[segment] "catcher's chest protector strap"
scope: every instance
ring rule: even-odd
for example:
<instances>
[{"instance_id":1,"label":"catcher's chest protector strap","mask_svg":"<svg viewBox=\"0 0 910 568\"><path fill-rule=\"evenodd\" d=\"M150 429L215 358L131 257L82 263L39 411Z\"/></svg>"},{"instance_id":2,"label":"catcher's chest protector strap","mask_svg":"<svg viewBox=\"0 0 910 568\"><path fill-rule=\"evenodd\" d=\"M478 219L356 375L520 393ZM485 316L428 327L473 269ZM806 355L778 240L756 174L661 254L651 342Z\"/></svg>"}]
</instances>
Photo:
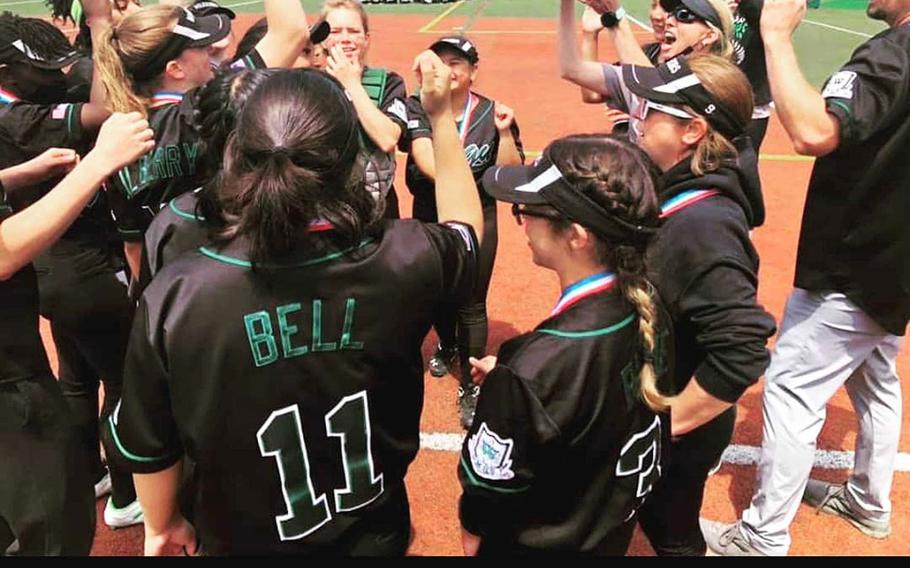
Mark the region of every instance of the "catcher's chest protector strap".
<instances>
[{"instance_id":1,"label":"catcher's chest protector strap","mask_svg":"<svg viewBox=\"0 0 910 568\"><path fill-rule=\"evenodd\" d=\"M388 73L385 69L379 68L370 68L363 72L362 81L362 85L375 105L379 107L383 99L387 81Z\"/></svg>"}]
</instances>

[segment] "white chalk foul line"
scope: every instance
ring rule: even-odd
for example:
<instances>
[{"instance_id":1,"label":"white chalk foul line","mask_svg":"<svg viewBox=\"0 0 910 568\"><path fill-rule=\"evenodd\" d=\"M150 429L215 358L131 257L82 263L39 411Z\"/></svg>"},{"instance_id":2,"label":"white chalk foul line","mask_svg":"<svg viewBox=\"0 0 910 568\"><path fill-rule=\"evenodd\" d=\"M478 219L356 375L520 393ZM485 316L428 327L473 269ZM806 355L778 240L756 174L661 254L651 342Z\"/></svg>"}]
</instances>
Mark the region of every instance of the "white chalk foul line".
<instances>
[{"instance_id":1,"label":"white chalk foul line","mask_svg":"<svg viewBox=\"0 0 910 568\"><path fill-rule=\"evenodd\" d=\"M460 452L465 435L458 433L420 433L420 449L436 451L453 452ZM822 469L839 470L848 470L853 468L854 453L849 451L817 450L815 454L815 460L814 467ZM760 448L746 445L731 445L724 451L722 462L734 465L756 465L760 455ZM896 458L894 470L898 472L910 472L910 453L901 452Z\"/></svg>"},{"instance_id":2,"label":"white chalk foul line","mask_svg":"<svg viewBox=\"0 0 910 568\"><path fill-rule=\"evenodd\" d=\"M812 20L804 19L803 22L813 25L839 32L854 35L865 38L871 38L872 34L861 32L846 28ZM630 21L649 32L653 31L649 25L642 21L628 14L627 15Z\"/></svg>"}]
</instances>

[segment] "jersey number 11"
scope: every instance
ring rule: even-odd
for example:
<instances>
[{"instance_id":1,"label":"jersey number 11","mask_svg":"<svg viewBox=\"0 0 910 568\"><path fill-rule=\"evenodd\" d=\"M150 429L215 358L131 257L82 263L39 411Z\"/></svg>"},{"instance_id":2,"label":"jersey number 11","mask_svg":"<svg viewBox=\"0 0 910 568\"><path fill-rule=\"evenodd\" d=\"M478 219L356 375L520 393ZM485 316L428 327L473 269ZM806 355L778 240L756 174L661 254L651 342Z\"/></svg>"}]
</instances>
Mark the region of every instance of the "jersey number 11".
<instances>
[{"instance_id":1,"label":"jersey number 11","mask_svg":"<svg viewBox=\"0 0 910 568\"><path fill-rule=\"evenodd\" d=\"M287 512L276 517L276 523L281 541L301 539L314 532L330 521L332 514L324 492L316 496L310 473L310 465L302 428L299 405L295 404L273 412L258 430L257 437L262 457L274 457L277 463ZM354 511L368 505L383 493L383 475L376 473L372 456L369 405L366 390L343 398L324 418L327 436L340 438L346 488L334 490L335 513Z\"/></svg>"}]
</instances>

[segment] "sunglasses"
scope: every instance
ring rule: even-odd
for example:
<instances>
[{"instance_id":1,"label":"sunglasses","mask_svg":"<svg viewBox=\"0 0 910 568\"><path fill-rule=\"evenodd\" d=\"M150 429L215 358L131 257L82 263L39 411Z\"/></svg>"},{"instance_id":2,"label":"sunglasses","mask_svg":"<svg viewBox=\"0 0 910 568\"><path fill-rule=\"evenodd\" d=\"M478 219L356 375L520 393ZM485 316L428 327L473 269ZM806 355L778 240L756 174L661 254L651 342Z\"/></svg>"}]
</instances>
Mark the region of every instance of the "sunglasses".
<instances>
[{"instance_id":1,"label":"sunglasses","mask_svg":"<svg viewBox=\"0 0 910 568\"><path fill-rule=\"evenodd\" d=\"M681 119L692 119L696 117L684 110L674 107L658 103L648 100L642 100L632 117L641 121L645 120L650 111L657 111Z\"/></svg>"},{"instance_id":2,"label":"sunglasses","mask_svg":"<svg viewBox=\"0 0 910 568\"><path fill-rule=\"evenodd\" d=\"M643 124L646 118L651 111L657 111L679 119L690 120L696 117L684 110L670 106L643 99L640 103L635 111L631 114L630 126L638 137L643 136Z\"/></svg>"},{"instance_id":3,"label":"sunglasses","mask_svg":"<svg viewBox=\"0 0 910 568\"><path fill-rule=\"evenodd\" d=\"M672 16L680 23L685 23L704 22L705 20L681 3L672 1L662 0L660 3L662 8L666 11L668 15Z\"/></svg>"},{"instance_id":4,"label":"sunglasses","mask_svg":"<svg viewBox=\"0 0 910 568\"><path fill-rule=\"evenodd\" d=\"M563 218L559 213L554 211L534 210L521 207L518 203L513 203L511 207L511 211L516 220L516 222L519 226L523 225L523 217L531 217L542 218L556 221Z\"/></svg>"}]
</instances>

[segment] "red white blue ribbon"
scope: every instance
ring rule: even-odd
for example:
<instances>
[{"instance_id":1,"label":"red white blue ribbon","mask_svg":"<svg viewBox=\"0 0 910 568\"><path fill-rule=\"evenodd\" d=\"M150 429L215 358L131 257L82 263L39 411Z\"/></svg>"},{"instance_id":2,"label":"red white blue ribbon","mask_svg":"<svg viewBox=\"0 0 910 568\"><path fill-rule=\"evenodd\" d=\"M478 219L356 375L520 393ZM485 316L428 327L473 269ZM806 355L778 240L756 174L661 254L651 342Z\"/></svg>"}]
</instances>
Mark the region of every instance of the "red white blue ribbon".
<instances>
[{"instance_id":1,"label":"red white blue ribbon","mask_svg":"<svg viewBox=\"0 0 910 568\"><path fill-rule=\"evenodd\" d=\"M470 124L472 120L474 111L476 108L474 95L469 91L464 111L463 110L462 119L459 124L459 135L463 143L465 142L466 136L470 128Z\"/></svg>"},{"instance_id":2,"label":"red white blue ribbon","mask_svg":"<svg viewBox=\"0 0 910 568\"><path fill-rule=\"evenodd\" d=\"M163 106L181 103L184 97L183 93L171 92L156 92L152 97L152 101L151 108L157 108Z\"/></svg>"},{"instance_id":3,"label":"red white blue ribbon","mask_svg":"<svg viewBox=\"0 0 910 568\"><path fill-rule=\"evenodd\" d=\"M15 102L19 100L16 96L9 92L0 88L0 104L9 104Z\"/></svg>"},{"instance_id":4,"label":"red white blue ribbon","mask_svg":"<svg viewBox=\"0 0 910 568\"><path fill-rule=\"evenodd\" d=\"M660 218L666 218L698 202L721 193L716 190L689 190L675 196L662 204Z\"/></svg>"},{"instance_id":5,"label":"red white blue ribbon","mask_svg":"<svg viewBox=\"0 0 910 568\"><path fill-rule=\"evenodd\" d=\"M551 317L560 314L583 299L608 290L614 287L616 283L616 277L613 273L607 272L602 272L586 278L571 285L564 290L558 302L551 313Z\"/></svg>"}]
</instances>

